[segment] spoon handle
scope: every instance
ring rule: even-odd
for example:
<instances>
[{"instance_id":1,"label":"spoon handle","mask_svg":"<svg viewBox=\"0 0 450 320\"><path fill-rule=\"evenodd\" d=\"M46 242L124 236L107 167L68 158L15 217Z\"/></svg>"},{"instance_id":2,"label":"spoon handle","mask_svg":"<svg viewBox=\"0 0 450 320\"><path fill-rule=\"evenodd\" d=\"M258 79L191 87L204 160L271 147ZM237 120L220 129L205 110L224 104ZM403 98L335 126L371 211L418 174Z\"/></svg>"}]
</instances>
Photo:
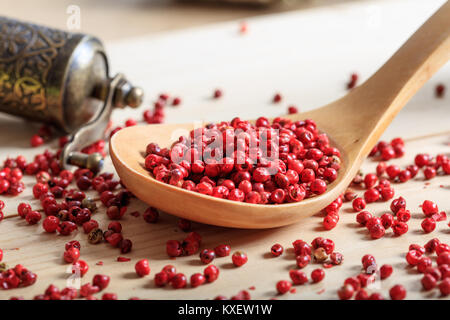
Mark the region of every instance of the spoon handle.
<instances>
[{"instance_id":1,"label":"spoon handle","mask_svg":"<svg viewBox=\"0 0 450 320\"><path fill-rule=\"evenodd\" d=\"M352 147L361 150L364 157L368 154L392 120L408 101L424 84L432 75L450 59L450 1L448 1L429 18L385 64L370 78L360 86L355 88L346 96L339 101L339 113L344 115L345 121L345 126L355 139L351 141Z\"/></svg>"}]
</instances>

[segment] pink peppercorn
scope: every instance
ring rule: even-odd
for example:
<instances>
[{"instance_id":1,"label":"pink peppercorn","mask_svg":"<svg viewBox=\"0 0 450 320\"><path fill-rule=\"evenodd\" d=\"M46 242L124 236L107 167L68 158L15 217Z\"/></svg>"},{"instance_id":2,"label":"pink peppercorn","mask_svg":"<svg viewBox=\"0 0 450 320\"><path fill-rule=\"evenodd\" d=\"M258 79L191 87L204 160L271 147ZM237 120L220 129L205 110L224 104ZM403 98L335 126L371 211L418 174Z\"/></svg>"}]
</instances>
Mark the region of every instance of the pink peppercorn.
<instances>
[{"instance_id":1,"label":"pink peppercorn","mask_svg":"<svg viewBox=\"0 0 450 320\"><path fill-rule=\"evenodd\" d=\"M355 212L358 212L362 210L366 207L366 201L364 199L360 198L353 199L352 206Z\"/></svg>"},{"instance_id":2,"label":"pink peppercorn","mask_svg":"<svg viewBox=\"0 0 450 320\"><path fill-rule=\"evenodd\" d=\"M149 261L146 259L140 259L135 265L135 269L136 273L139 277L143 277L150 274L150 270Z\"/></svg>"},{"instance_id":3,"label":"pink peppercorn","mask_svg":"<svg viewBox=\"0 0 450 320\"><path fill-rule=\"evenodd\" d=\"M205 283L206 281L206 279L204 275L200 273L196 273L192 275L190 279L191 286L194 288L199 286Z\"/></svg>"},{"instance_id":4,"label":"pink peppercorn","mask_svg":"<svg viewBox=\"0 0 450 320\"><path fill-rule=\"evenodd\" d=\"M395 285L390 289L389 293L392 300L403 300L406 296L406 289L401 285Z\"/></svg>"},{"instance_id":5,"label":"pink peppercorn","mask_svg":"<svg viewBox=\"0 0 450 320\"><path fill-rule=\"evenodd\" d=\"M338 291L338 296L340 300L347 300L351 299L355 291L355 289L350 285L349 284L342 286Z\"/></svg>"},{"instance_id":6,"label":"pink peppercorn","mask_svg":"<svg viewBox=\"0 0 450 320\"><path fill-rule=\"evenodd\" d=\"M422 210L425 215L425 216L429 217L439 212L438 206L433 202L429 200L425 200L422 205Z\"/></svg>"},{"instance_id":7,"label":"pink peppercorn","mask_svg":"<svg viewBox=\"0 0 450 320\"><path fill-rule=\"evenodd\" d=\"M385 228L380 224L376 224L372 226L369 231L372 239L378 239L384 236L385 234Z\"/></svg>"},{"instance_id":8,"label":"pink peppercorn","mask_svg":"<svg viewBox=\"0 0 450 320\"><path fill-rule=\"evenodd\" d=\"M41 213L37 211L32 211L28 213L25 218L28 224L32 225L36 224L40 221L41 217Z\"/></svg>"},{"instance_id":9,"label":"pink peppercorn","mask_svg":"<svg viewBox=\"0 0 450 320\"><path fill-rule=\"evenodd\" d=\"M323 280L325 276L325 273L323 269L316 269L311 272L311 278L313 282L313 283L317 283Z\"/></svg>"},{"instance_id":10,"label":"pink peppercorn","mask_svg":"<svg viewBox=\"0 0 450 320\"><path fill-rule=\"evenodd\" d=\"M232 261L235 266L239 267L247 263L248 259L247 255L245 253L238 251L234 253L233 253L232 257Z\"/></svg>"},{"instance_id":11,"label":"pink peppercorn","mask_svg":"<svg viewBox=\"0 0 450 320\"><path fill-rule=\"evenodd\" d=\"M80 252L79 249L73 247L71 248L70 248L66 251L65 251L63 256L65 261L68 263L73 263L78 260L80 256Z\"/></svg>"},{"instance_id":12,"label":"pink peppercorn","mask_svg":"<svg viewBox=\"0 0 450 320\"><path fill-rule=\"evenodd\" d=\"M436 222L434 219L430 218L427 218L422 221L421 226L425 233L429 233L435 230L436 226Z\"/></svg>"},{"instance_id":13,"label":"pink peppercorn","mask_svg":"<svg viewBox=\"0 0 450 320\"><path fill-rule=\"evenodd\" d=\"M53 216L49 216L45 218L43 222L43 227L45 231L49 233L53 233L56 232L56 231L59 226L60 221L59 220L57 217Z\"/></svg>"},{"instance_id":14,"label":"pink peppercorn","mask_svg":"<svg viewBox=\"0 0 450 320\"><path fill-rule=\"evenodd\" d=\"M421 280L422 285L425 290L428 291L436 287L437 285L437 280L430 274L425 274Z\"/></svg>"},{"instance_id":15,"label":"pink peppercorn","mask_svg":"<svg viewBox=\"0 0 450 320\"><path fill-rule=\"evenodd\" d=\"M100 291L106 288L108 285L110 281L110 276L98 274L93 277L92 284L100 289Z\"/></svg>"},{"instance_id":16,"label":"pink peppercorn","mask_svg":"<svg viewBox=\"0 0 450 320\"><path fill-rule=\"evenodd\" d=\"M220 273L218 268L214 265L209 265L209 266L205 268L203 273L208 283L213 282L218 279L219 273Z\"/></svg>"},{"instance_id":17,"label":"pink peppercorn","mask_svg":"<svg viewBox=\"0 0 450 320\"><path fill-rule=\"evenodd\" d=\"M292 283L286 280L280 280L282 281L278 281L276 285L276 288L279 294L284 294L288 292L291 289Z\"/></svg>"},{"instance_id":18,"label":"pink peppercorn","mask_svg":"<svg viewBox=\"0 0 450 320\"><path fill-rule=\"evenodd\" d=\"M216 247L215 247L214 251L217 257L224 257L229 255L231 249L229 245L225 245L223 244Z\"/></svg>"},{"instance_id":19,"label":"pink peppercorn","mask_svg":"<svg viewBox=\"0 0 450 320\"><path fill-rule=\"evenodd\" d=\"M416 266L418 263L422 255L419 251L415 250L409 250L406 256L406 260L410 266L411 265Z\"/></svg>"},{"instance_id":20,"label":"pink peppercorn","mask_svg":"<svg viewBox=\"0 0 450 320\"><path fill-rule=\"evenodd\" d=\"M77 274L78 274L82 277L88 272L89 268L88 264L83 260L77 260L77 261L73 263L72 269L72 273Z\"/></svg>"},{"instance_id":21,"label":"pink peppercorn","mask_svg":"<svg viewBox=\"0 0 450 320\"><path fill-rule=\"evenodd\" d=\"M202 263L207 264L211 263L214 259L215 258L215 254L214 250L206 249L205 249L201 251L199 256Z\"/></svg>"},{"instance_id":22,"label":"pink peppercorn","mask_svg":"<svg viewBox=\"0 0 450 320\"><path fill-rule=\"evenodd\" d=\"M156 273L154 279L155 285L159 287L165 286L168 282L169 281L169 277L167 273L162 271L163 272Z\"/></svg>"},{"instance_id":23,"label":"pink peppercorn","mask_svg":"<svg viewBox=\"0 0 450 320\"><path fill-rule=\"evenodd\" d=\"M450 293L450 278L447 278L443 280L442 281L439 285L439 289L441 293L442 296L448 296Z\"/></svg>"},{"instance_id":24,"label":"pink peppercorn","mask_svg":"<svg viewBox=\"0 0 450 320\"><path fill-rule=\"evenodd\" d=\"M275 244L271 247L271 251L272 255L276 257L280 256L283 252L283 247L279 244Z\"/></svg>"},{"instance_id":25,"label":"pink peppercorn","mask_svg":"<svg viewBox=\"0 0 450 320\"><path fill-rule=\"evenodd\" d=\"M307 274L299 270L290 270L289 273L291 279L294 285L302 285L308 282Z\"/></svg>"},{"instance_id":26,"label":"pink peppercorn","mask_svg":"<svg viewBox=\"0 0 450 320\"><path fill-rule=\"evenodd\" d=\"M380 277L382 280L387 278L390 277L393 272L393 267L391 265L387 264L383 265L382 265L380 269Z\"/></svg>"}]
</instances>

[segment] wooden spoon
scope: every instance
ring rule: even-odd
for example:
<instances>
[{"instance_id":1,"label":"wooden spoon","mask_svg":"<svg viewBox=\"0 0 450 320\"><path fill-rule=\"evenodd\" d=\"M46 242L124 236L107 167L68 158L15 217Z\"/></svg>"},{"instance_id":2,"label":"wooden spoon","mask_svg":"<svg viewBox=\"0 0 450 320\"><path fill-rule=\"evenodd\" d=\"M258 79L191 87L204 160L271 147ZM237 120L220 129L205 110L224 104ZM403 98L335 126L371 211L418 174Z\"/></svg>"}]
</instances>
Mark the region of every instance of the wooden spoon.
<instances>
[{"instance_id":1,"label":"wooden spoon","mask_svg":"<svg viewBox=\"0 0 450 320\"><path fill-rule=\"evenodd\" d=\"M269 228L291 224L316 213L337 198L348 186L357 172L361 164L390 122L413 95L450 57L450 2L447 2L398 50L384 66L362 85L352 90L344 97L323 107L308 112L286 116L294 120L315 119L319 128L330 136L333 142L341 151L343 162L336 181L329 185L326 193L300 202L278 205L260 205L243 203L220 199L185 190L153 179L143 165L146 145L151 142L156 142L162 147L169 147L179 135L180 130L191 130L196 126L192 124L173 124L138 126L122 129L113 136L110 143L111 156L115 167L124 184L141 200L166 212L191 220L214 225L244 228ZM411 130L419 124L411 123Z\"/></svg>"}]
</instances>

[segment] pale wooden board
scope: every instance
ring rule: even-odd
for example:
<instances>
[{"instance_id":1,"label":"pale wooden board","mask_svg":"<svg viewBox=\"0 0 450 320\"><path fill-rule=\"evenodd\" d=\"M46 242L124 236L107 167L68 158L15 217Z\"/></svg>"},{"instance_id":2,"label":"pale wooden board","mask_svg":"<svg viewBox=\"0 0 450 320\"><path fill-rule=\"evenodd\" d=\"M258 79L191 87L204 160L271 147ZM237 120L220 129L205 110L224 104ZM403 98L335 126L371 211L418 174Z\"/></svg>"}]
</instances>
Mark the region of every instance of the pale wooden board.
<instances>
[{"instance_id":1,"label":"pale wooden board","mask_svg":"<svg viewBox=\"0 0 450 320\"><path fill-rule=\"evenodd\" d=\"M321 226L323 215L319 214L289 227L267 230L240 230L193 224L193 230L199 232L203 238L202 248L210 248L223 243L230 244L233 252L239 250L246 252L250 261L240 269L232 266L230 257L216 259L213 263L220 267L221 273L217 282L194 289L174 290L169 287L164 289L156 288L153 283L153 275L167 264L174 264L180 272L190 275L204 269L197 255L169 260L165 252L165 241L172 239L182 240L185 234L177 229L175 217L163 214L160 221L155 225L146 224L142 217L137 218L127 214L121 222L124 228L124 236L133 240L133 251L125 256L131 258L132 262L115 262L120 251L106 244L90 245L81 229L74 239L80 240L82 247L82 258L91 266L88 274L82 279L83 283L90 281L96 273L108 274L113 278L107 292L118 292L119 298L124 299L134 296L153 299L209 299L221 294L229 296L255 285L256 290L250 291L253 298L266 299L274 297L286 299L336 299L336 290L347 276L356 275L360 270L360 258L367 253L374 254L379 264L391 263L395 270L391 279L374 283L375 289L386 295L390 287L398 283L404 284L408 291L408 299L439 298L437 291L421 292L420 274L406 265L404 257L410 243L425 244L430 238L437 237L443 241L450 242L450 230L446 222L439 222L436 231L425 235L420 226L423 216L419 206L426 198L437 202L440 209L450 213L450 176L443 176L433 179L426 187L422 176L408 183L395 185L396 196L402 195L407 201L407 208L411 210L412 218L409 224L410 231L402 237L393 237L391 230L381 240L370 240L366 229L357 227L350 203L345 203L340 212L341 219L337 227L330 231L324 231ZM0 243L5 255L4 260L10 265L21 263L38 274L39 281L31 287L8 291L0 291L0 298L5 299L12 295L23 295L26 299L43 292L50 282L62 288L71 275L66 273L68 265L61 260L65 242L73 238L45 234L41 225L31 227L17 217L11 217L0 223ZM269 250L274 243L280 243L287 249L295 239L309 241L318 236L328 237L336 242L336 250L344 255L344 265L326 270L326 278L321 284L298 286L296 294L288 294L281 297L276 295L275 285L278 280L289 279L288 270L295 267L295 260L291 249L278 258L270 257ZM450 134L407 142L405 157L392 162L404 165L410 163L417 152L427 152L431 154L450 153ZM134 263L141 258L149 258L152 274L144 279L137 278L134 271ZM367 206L370 212L379 215L389 210L389 203L381 202ZM104 229L109 222L102 207L94 217ZM143 212L146 206L138 200L133 200L128 212L138 211ZM368 172L374 169L375 162L367 160L361 170ZM308 273L320 265L312 264L304 269ZM104 266L94 265L99 261L104 261ZM317 293L325 289L321 295Z\"/></svg>"},{"instance_id":2,"label":"pale wooden board","mask_svg":"<svg viewBox=\"0 0 450 320\"><path fill-rule=\"evenodd\" d=\"M443 1L378 1L368 5L343 6L307 12L281 15L249 21L250 33L243 37L237 34L238 21L204 29L195 29L158 36L141 37L107 45L114 70L125 71L131 80L143 86L146 92L146 105L137 110L121 110L114 113L115 124L121 124L126 117L139 115L153 100L157 92L166 91L184 98L180 108L167 110L167 122L231 119L235 114L249 119L263 114L272 116L284 114L288 103L296 103L304 110L326 103L345 93L344 87L349 73L356 70L366 79ZM449 176L434 179L425 190L421 180L397 186L397 193L405 196L415 217L410 224L412 231L400 238L387 237L376 241L368 240L367 234L354 227L355 215L343 209L341 221L335 230L326 233L319 228L322 217L318 216L286 228L259 231L237 230L195 225L194 229L204 236L204 248L228 241L234 250L246 251L250 258L247 265L237 270L231 267L229 258L216 259L215 263L222 268L220 279L214 284L191 290L155 289L150 277L138 280L134 274L134 262L143 257L151 259L152 275L167 263L173 263L183 272L189 275L202 269L196 256L169 261L163 248L167 239L183 239L183 233L175 229L176 218L164 214L158 225L148 225L141 219L128 216L124 219L124 235L134 241L134 250L129 256L134 261L125 263L114 262L120 252L105 245L94 246L86 244L84 234L75 236L82 241L82 256L90 265L91 269L83 282L90 281L95 273L105 273L114 276L109 291L117 292L122 299L136 295L144 298L191 299L212 298L218 294L229 296L254 285L253 297L265 299L275 296L275 282L280 279L288 279L287 271L295 262L291 253L275 259L266 257L272 243L278 242L287 247L296 239L311 240L321 234L335 240L337 249L345 255L345 264L341 267L329 269L324 283L298 288L298 293L282 297L303 299L336 298L335 291L345 277L358 273L360 257L367 252L375 254L380 263L392 263L396 269L396 277L382 283L383 294L396 282L407 284L410 298L429 297L420 291L419 276L405 267L403 258L409 243L416 242L422 244L436 235L449 243L449 228L442 222L433 234L423 235L420 229L420 203L427 198L437 201L441 209L449 212ZM50 282L63 287L69 275L61 258L66 238L43 234L41 226L29 226L15 216L0 223L0 247L5 250L5 260L10 264L21 263L38 273L39 281L30 288L0 293L0 299L13 295L22 295L28 298L43 291ZM411 137L449 130L449 98L435 100L432 89L437 82L448 82L450 71L448 64L418 93L388 129L385 138L401 135ZM23 153L29 160L50 145L34 150L28 147L29 138L39 127L5 116L0 116L0 160ZM406 157L395 162L409 164L416 152L449 153L448 135L408 142ZM19 197L7 200L6 215L15 215L18 202L31 200L32 179L26 178L27 190ZM209 97L216 86L225 89L224 99L213 101ZM281 91L286 98L281 105L271 105L270 100L276 91ZM388 204L380 203L368 207L377 214L388 209ZM130 210L145 210L145 205L135 199ZM102 209L95 217L104 228L107 224ZM367 161L363 166L373 170L374 163ZM380 24L364 23L371 17ZM94 265L100 259L106 264L102 267ZM315 294L326 286L326 291L320 295ZM399 14L403 23L398 25ZM106 170L112 170L109 162Z\"/></svg>"}]
</instances>

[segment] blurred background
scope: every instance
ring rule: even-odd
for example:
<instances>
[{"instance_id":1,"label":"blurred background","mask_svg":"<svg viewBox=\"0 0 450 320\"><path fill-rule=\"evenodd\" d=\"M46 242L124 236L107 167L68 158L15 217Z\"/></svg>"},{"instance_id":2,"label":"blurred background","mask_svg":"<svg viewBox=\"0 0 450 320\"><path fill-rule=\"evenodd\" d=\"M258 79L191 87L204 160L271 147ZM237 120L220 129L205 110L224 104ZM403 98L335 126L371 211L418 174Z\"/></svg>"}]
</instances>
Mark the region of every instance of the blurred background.
<instances>
[{"instance_id":1,"label":"blurred background","mask_svg":"<svg viewBox=\"0 0 450 320\"><path fill-rule=\"evenodd\" d=\"M312 8L351 2L366 2L370 0L192 0L55 0L0 0L0 14L3 15L67 30L67 16L74 13L73 8L78 7L81 20L79 31L94 34L105 41L121 39L127 37L204 25L217 22L221 22L258 16L269 15L275 13L298 10L306 10Z\"/></svg>"}]
</instances>

